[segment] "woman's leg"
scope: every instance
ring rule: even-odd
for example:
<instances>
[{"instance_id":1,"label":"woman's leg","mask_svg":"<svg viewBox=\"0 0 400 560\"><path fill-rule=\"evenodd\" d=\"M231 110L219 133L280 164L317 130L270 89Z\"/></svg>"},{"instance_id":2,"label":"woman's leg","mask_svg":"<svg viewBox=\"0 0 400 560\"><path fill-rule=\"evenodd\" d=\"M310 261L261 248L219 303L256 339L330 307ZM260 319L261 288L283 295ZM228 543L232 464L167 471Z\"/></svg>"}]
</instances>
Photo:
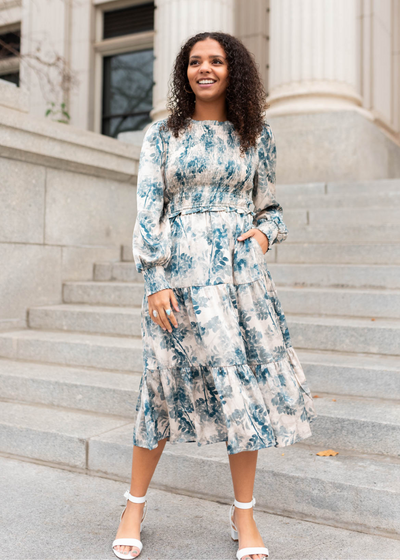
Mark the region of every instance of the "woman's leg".
<instances>
[{"instance_id":1,"label":"woman's leg","mask_svg":"<svg viewBox=\"0 0 400 560\"><path fill-rule=\"evenodd\" d=\"M130 487L130 493L134 496L141 497L145 495L157 465L165 446L166 442L169 438L165 438L158 442L158 447L152 450L136 446L133 446L131 482ZM140 524L143 512L144 504L134 503L128 500L126 509L119 526L116 536L116 538L135 538L140 539ZM114 549L127 555L132 550L131 554L133 558L140 552L137 547L118 545Z\"/></svg>"},{"instance_id":2,"label":"woman's leg","mask_svg":"<svg viewBox=\"0 0 400 560\"><path fill-rule=\"evenodd\" d=\"M239 502L248 502L252 501L257 460L259 451L246 451L235 454L228 454L232 478L235 497ZM233 521L239 533L239 548L243 548L259 546L265 546L253 518L253 508L245 509L234 508ZM246 556L241 560L259 560L265 556L261 554Z\"/></svg>"}]
</instances>

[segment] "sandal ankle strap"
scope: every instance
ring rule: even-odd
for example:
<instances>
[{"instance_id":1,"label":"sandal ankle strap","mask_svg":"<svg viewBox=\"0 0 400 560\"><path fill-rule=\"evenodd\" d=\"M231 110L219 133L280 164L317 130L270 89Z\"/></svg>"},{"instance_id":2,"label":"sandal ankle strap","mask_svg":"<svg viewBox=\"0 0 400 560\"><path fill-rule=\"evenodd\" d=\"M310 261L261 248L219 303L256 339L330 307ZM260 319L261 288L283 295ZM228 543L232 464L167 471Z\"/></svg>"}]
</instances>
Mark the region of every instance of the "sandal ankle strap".
<instances>
[{"instance_id":1,"label":"sandal ankle strap","mask_svg":"<svg viewBox=\"0 0 400 560\"><path fill-rule=\"evenodd\" d=\"M241 509L249 509L255 505L256 501L257 500L253 497L251 502L240 502L235 499L234 502L235 507L237 507Z\"/></svg>"},{"instance_id":2,"label":"sandal ankle strap","mask_svg":"<svg viewBox=\"0 0 400 560\"><path fill-rule=\"evenodd\" d=\"M146 500L146 495L142 497L137 497L130 494L129 490L128 490L124 493L124 497L128 500L135 503L144 503Z\"/></svg>"}]
</instances>

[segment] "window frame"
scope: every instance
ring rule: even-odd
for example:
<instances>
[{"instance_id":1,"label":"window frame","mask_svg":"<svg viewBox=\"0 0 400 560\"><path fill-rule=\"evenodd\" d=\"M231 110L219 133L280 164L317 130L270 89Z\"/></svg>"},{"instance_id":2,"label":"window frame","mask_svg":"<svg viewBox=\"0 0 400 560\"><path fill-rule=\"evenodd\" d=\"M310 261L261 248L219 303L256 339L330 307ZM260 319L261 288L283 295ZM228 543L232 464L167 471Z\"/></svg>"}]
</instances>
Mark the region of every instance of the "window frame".
<instances>
[{"instance_id":1,"label":"window frame","mask_svg":"<svg viewBox=\"0 0 400 560\"><path fill-rule=\"evenodd\" d=\"M0 61L0 80L3 75L10 74L18 72L19 76L19 84L20 82L20 61L18 56L9 56L11 57L1 60ZM21 34L21 23L19 22L0 26L0 35L8 33L12 33L17 31ZM22 43L22 37L21 40Z\"/></svg>"},{"instance_id":2,"label":"window frame","mask_svg":"<svg viewBox=\"0 0 400 560\"><path fill-rule=\"evenodd\" d=\"M104 12L111 9L116 10L122 8L143 4L143 0L129 1L102 2L101 0L97 0L96 5L94 54L94 117L93 128L94 132L101 134L102 128L102 109L103 87L104 75L103 77L104 57L148 49L154 49L155 30L136 33L108 39L103 39ZM154 89L155 85L153 82L153 100L154 98Z\"/></svg>"}]
</instances>

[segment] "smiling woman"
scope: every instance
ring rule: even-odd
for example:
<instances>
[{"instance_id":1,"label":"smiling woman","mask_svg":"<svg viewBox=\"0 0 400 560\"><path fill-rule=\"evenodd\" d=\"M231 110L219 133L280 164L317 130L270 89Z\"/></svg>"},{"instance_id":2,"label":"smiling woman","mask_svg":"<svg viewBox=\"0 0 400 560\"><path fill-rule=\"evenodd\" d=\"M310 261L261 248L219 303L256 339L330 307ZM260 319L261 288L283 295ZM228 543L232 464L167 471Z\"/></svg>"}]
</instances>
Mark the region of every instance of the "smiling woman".
<instances>
[{"instance_id":1,"label":"smiling woman","mask_svg":"<svg viewBox=\"0 0 400 560\"><path fill-rule=\"evenodd\" d=\"M141 550L140 525L144 518L143 500L153 473L167 441L171 444L193 442L202 445L226 442L235 496L229 515L231 537L239 542L238 559L259 560L269 556L253 517L253 491L258 450L271 447L284 447L311 436L310 425L315 416L312 398L303 370L291 342L284 314L264 254L287 237L282 208L275 197L276 144L271 128L264 117L265 93L252 56L238 39L224 33L202 33L188 40L176 59L169 102L170 116L152 124L146 132L140 156L137 193L137 216L134 228L132 247L137 271L143 273L145 286L141 318L144 367L137 400L131 487L126 510L113 545L114 553L120 558L137 555Z\"/></svg>"},{"instance_id":2,"label":"smiling woman","mask_svg":"<svg viewBox=\"0 0 400 560\"><path fill-rule=\"evenodd\" d=\"M225 99L225 93L229 83L229 74L227 61L224 50L220 43L213 39L209 38L195 44L190 55L187 73L189 84L196 96L196 109L192 117L198 120L203 120L207 117L217 118L222 116L221 120L226 120Z\"/></svg>"}]
</instances>

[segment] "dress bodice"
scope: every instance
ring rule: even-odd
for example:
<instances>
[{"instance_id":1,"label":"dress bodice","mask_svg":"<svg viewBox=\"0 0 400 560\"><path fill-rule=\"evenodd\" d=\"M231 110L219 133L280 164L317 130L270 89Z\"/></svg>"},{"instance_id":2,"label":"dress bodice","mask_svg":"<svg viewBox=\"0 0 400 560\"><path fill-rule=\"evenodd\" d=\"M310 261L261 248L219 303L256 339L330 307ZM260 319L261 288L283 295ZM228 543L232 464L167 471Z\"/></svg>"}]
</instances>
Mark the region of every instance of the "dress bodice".
<instances>
[{"instance_id":1,"label":"dress bodice","mask_svg":"<svg viewBox=\"0 0 400 560\"><path fill-rule=\"evenodd\" d=\"M254 242L260 247L255 238L246 241L243 250L236 244L235 237L252 227L257 228L268 237L268 249L287 237L287 229L283 221L282 209L275 197L276 146L270 125L265 121L256 145L242 155L240 151L240 139L231 121L198 121L190 119L188 127L176 137L164 126L166 118L152 124L146 132L140 156L137 192L137 215L133 234L132 249L137 270L144 274L146 295L172 286L207 283L248 281L257 265L246 257L243 251L256 250ZM220 212L219 217L207 218L195 214ZM230 221L223 217L232 212Z\"/></svg>"},{"instance_id":2,"label":"dress bodice","mask_svg":"<svg viewBox=\"0 0 400 560\"><path fill-rule=\"evenodd\" d=\"M250 212L253 204L251 196L254 178L257 167L257 154L253 147L242 157L238 157L238 139L231 121L201 121L191 120L188 130L176 138L169 132L160 131L165 150L164 169L165 195L165 212L171 217L181 212L230 208L240 212Z\"/></svg>"}]
</instances>

